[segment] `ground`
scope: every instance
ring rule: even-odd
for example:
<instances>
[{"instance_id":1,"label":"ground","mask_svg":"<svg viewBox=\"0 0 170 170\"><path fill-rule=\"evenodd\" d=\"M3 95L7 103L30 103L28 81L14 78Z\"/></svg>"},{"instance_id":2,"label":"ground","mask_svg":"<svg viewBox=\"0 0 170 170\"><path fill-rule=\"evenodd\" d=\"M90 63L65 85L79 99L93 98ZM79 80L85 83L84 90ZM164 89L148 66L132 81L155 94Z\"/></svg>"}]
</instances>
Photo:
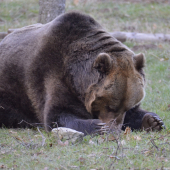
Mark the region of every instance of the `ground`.
<instances>
[{"instance_id":1,"label":"ground","mask_svg":"<svg viewBox=\"0 0 170 170\"><path fill-rule=\"evenodd\" d=\"M26 130L0 129L0 169L69 169L145 169L170 169L170 122L169 124L170 116L170 59L169 55L170 51L168 43L144 43L126 42L125 44L135 51L136 53L141 52L145 53L147 64L145 70L147 82L146 89L146 96L142 104L142 108L157 113L163 120L167 128L160 133L154 132L150 133L142 132L133 132L128 135L123 133L119 135L116 135L116 139L112 136L108 138L107 136L99 137L101 136L94 137L86 136L81 143L67 146L67 143L59 143L57 139L50 134L52 133L47 134L43 129ZM165 33L170 34L170 1L155 1L147 0L143 1L131 0L126 1L106 0L104 2L100 0L67 0L66 11L78 10L90 14L109 32L116 31L138 32L149 33ZM38 14L38 0L0 0L0 32L6 31L10 28L16 28L35 23L37 22ZM43 135L46 140L43 140Z\"/></svg>"}]
</instances>

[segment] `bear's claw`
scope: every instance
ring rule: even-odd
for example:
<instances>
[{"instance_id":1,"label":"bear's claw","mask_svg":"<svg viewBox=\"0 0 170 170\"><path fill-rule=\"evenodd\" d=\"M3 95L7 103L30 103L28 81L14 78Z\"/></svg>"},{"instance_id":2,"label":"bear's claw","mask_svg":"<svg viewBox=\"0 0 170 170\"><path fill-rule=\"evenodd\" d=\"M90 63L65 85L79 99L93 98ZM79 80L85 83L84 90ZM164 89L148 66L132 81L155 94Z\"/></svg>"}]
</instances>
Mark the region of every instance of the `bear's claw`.
<instances>
[{"instance_id":1,"label":"bear's claw","mask_svg":"<svg viewBox=\"0 0 170 170\"><path fill-rule=\"evenodd\" d=\"M153 116L160 124L162 128L162 129L166 129L166 127L161 119L157 116Z\"/></svg>"},{"instance_id":2,"label":"bear's claw","mask_svg":"<svg viewBox=\"0 0 170 170\"><path fill-rule=\"evenodd\" d=\"M106 125L106 123L99 123L96 125L102 126Z\"/></svg>"},{"instance_id":3,"label":"bear's claw","mask_svg":"<svg viewBox=\"0 0 170 170\"><path fill-rule=\"evenodd\" d=\"M101 134L108 133L110 129L110 127L105 124L107 123L98 123L97 125L101 128L96 128L96 133Z\"/></svg>"},{"instance_id":4,"label":"bear's claw","mask_svg":"<svg viewBox=\"0 0 170 170\"><path fill-rule=\"evenodd\" d=\"M159 117L159 116L154 113L146 113L143 118L142 121L142 129L146 130L147 132L152 131L159 131L166 128L163 122Z\"/></svg>"}]
</instances>

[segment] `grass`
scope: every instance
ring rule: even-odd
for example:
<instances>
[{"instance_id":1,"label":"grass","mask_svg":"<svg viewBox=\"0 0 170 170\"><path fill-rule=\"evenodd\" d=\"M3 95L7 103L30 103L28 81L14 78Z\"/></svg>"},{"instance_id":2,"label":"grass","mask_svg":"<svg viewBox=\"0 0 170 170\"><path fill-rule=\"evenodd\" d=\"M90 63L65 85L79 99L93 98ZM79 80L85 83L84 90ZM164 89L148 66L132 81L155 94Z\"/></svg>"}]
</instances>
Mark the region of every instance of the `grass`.
<instances>
[{"instance_id":1,"label":"grass","mask_svg":"<svg viewBox=\"0 0 170 170\"><path fill-rule=\"evenodd\" d=\"M159 133L153 133L147 134L146 132L142 132L132 133L128 135L120 134L118 141L106 141L102 143L99 143L100 136L94 137L86 136L81 143L76 144L67 146L61 146L57 143L57 139L50 134L49 133L49 137L45 132L43 133L46 138L46 144L43 146L41 146L41 135L37 134L37 131L29 130L10 130L2 129L0 135L1 140L0 147L0 167L4 166L4 169L44 169L48 166L48 169L80 169L84 170L89 169L113 169L113 167L117 169L156 169L167 168L170 166L169 161L169 156L170 148L169 144L170 132L166 130ZM88 143L90 140L94 142L93 144Z\"/></svg>"},{"instance_id":2,"label":"grass","mask_svg":"<svg viewBox=\"0 0 170 170\"><path fill-rule=\"evenodd\" d=\"M84 4L85 5L80 4L76 6L70 3L68 3L67 7L68 7L67 11L77 10L81 10L82 11L90 14L98 21L109 31L134 31L152 33L156 32L160 32L169 33L170 27L169 13L170 9L170 5L157 3L147 3L149 4L143 3L131 3L127 1L124 2L120 1L104 1L106 2L93 0L89 2Z\"/></svg>"},{"instance_id":3,"label":"grass","mask_svg":"<svg viewBox=\"0 0 170 170\"><path fill-rule=\"evenodd\" d=\"M43 130L41 130L46 139L45 143L42 147L42 136L37 130L23 129L0 129L0 169L42 169L46 170L57 169L79 169L83 170L88 169L104 170L111 169L162 169L166 170L170 169L170 122L170 107L167 106L170 104L170 56L169 58L170 49L168 43L155 43L153 48L145 49L142 45L150 45L147 43L144 44L131 42L124 43L131 48L141 47L134 51L137 53L141 52L145 53L146 59L146 66L145 70L147 82L146 87L146 96L142 104L144 109L157 113L164 121L167 129L159 133L155 132L150 133L142 132L134 132L127 135L123 133L115 140L100 142L103 138L99 136L94 137L86 136L81 143L66 146L62 146L58 143L58 139L50 133L48 134ZM104 27L109 31L133 31L151 33L157 32L170 34L170 5L169 1L155 3L142 1L133 3L129 1L114 1L108 0L104 1L96 0L81 0L78 5L71 0L67 0L66 11L78 10L90 14ZM35 23L37 22L38 14L38 0L0 0L0 32L6 31L10 28L16 28Z\"/></svg>"},{"instance_id":4,"label":"grass","mask_svg":"<svg viewBox=\"0 0 170 170\"><path fill-rule=\"evenodd\" d=\"M31 0L27 1L19 0L0 0L0 31L5 32L3 31L7 31L10 28L15 28L22 27L26 25L30 25L36 22L37 20L38 12L39 8L38 4L38 0Z\"/></svg>"}]
</instances>

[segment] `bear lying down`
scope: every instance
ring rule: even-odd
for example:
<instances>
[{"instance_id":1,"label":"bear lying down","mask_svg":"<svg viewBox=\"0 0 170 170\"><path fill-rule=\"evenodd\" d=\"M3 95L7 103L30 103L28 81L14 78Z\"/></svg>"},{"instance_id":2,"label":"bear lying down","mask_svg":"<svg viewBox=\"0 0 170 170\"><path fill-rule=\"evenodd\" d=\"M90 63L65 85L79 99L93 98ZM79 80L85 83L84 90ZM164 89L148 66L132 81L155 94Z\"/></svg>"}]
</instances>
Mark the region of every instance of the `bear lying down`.
<instances>
[{"instance_id":1,"label":"bear lying down","mask_svg":"<svg viewBox=\"0 0 170 170\"><path fill-rule=\"evenodd\" d=\"M46 130L49 131L56 126L71 128L88 134L99 133L106 129L105 122L113 131L119 124L124 129L128 126L133 130L161 130L164 125L162 121L157 114L142 110L139 106L145 95L145 78L143 70L145 59L143 54L136 55L130 49L114 38L101 27L94 19L87 15L72 12L74 13L67 13L58 17L51 22L44 25L38 24L18 29L6 37L0 44L0 126L11 127L27 127L31 123L39 123L43 124ZM114 121L114 126L109 123Z\"/></svg>"}]
</instances>

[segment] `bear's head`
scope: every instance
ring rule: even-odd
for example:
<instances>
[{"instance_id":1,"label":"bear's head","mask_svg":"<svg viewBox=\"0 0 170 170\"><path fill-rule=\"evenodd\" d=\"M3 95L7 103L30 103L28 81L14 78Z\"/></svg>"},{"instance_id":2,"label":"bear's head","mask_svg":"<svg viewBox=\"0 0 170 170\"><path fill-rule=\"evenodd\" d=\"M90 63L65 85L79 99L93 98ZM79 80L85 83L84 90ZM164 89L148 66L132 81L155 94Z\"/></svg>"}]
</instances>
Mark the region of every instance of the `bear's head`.
<instances>
[{"instance_id":1,"label":"bear's head","mask_svg":"<svg viewBox=\"0 0 170 170\"><path fill-rule=\"evenodd\" d=\"M93 64L93 66L97 71L100 75L100 77L97 83L90 85L88 89L86 94L85 101L86 109L91 113L94 118L98 118L107 124L111 120L115 120L117 125L122 124L125 116L125 112L139 104L145 95L144 84L145 86L145 80L144 76L143 69L145 62L145 58L143 54L136 55L130 51L122 56L116 57L111 53L100 53L96 58Z\"/></svg>"}]
</instances>

